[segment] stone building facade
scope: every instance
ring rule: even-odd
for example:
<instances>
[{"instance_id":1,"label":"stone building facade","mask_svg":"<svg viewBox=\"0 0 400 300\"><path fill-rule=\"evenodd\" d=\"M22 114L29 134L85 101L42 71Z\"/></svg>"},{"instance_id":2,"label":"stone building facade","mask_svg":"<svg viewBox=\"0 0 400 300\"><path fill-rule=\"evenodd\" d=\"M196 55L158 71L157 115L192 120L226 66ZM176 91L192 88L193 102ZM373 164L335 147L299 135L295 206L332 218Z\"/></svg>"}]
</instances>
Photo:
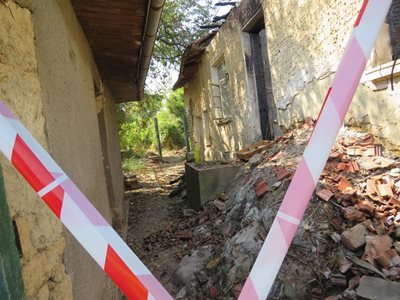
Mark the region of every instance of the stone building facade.
<instances>
[{"instance_id":1,"label":"stone building facade","mask_svg":"<svg viewBox=\"0 0 400 300\"><path fill-rule=\"evenodd\" d=\"M208 160L234 157L234 152L261 139L272 139L285 130L308 117L317 118L320 109L342 55L363 1L329 0L316 2L311 0L291 1L242 0L239 6L232 9L225 22L199 56L195 62L184 59L191 56L190 46L184 55L179 79L174 88L185 87L185 103L190 122L192 140L201 150L204 159ZM400 146L396 134L400 128L398 120L400 115L400 88L399 80L400 66L398 61L394 69L394 90L390 88L390 75L400 38L400 30L398 26L400 1L395 0L375 46L364 75L345 121L346 125L356 125L374 133L396 149ZM194 63L197 68L194 72Z\"/></svg>"},{"instance_id":2,"label":"stone building facade","mask_svg":"<svg viewBox=\"0 0 400 300\"><path fill-rule=\"evenodd\" d=\"M135 77L129 82L122 82L123 90L119 89L117 81L109 84L107 68L99 68L98 63L106 61L102 56L99 61L99 52L94 53L94 43L89 31L83 31L84 19L77 19L77 7L87 15L91 7L96 6L96 1L40 0L2 0L0 4L0 98L16 115L37 140L49 153L113 227L123 235L126 230L127 205L123 201L124 192L115 104L122 101L138 99L128 93L134 90L139 96L142 86L132 88ZM102 270L77 242L5 158L0 154L0 162L4 175L6 197L18 244L22 274L27 299L119 299L121 293ZM153 1L134 1L125 5L142 5L132 13L140 15L136 19L135 27L128 30L140 33L137 42L127 44L137 47L131 51L136 55L145 42L141 35L145 33L144 26L155 26L145 20L151 10L146 6ZM121 77L119 65L114 63L113 74ZM114 8L125 7L121 1L113 1ZM159 15L152 21L158 26ZM108 38L101 45L110 46ZM137 62L142 63L139 57L134 56ZM152 50L151 42L145 46ZM106 24L106 18L99 25ZM141 71L147 67L141 64ZM98 18L105 18L103 13ZM118 10L126 14L126 10Z\"/></svg>"}]
</instances>

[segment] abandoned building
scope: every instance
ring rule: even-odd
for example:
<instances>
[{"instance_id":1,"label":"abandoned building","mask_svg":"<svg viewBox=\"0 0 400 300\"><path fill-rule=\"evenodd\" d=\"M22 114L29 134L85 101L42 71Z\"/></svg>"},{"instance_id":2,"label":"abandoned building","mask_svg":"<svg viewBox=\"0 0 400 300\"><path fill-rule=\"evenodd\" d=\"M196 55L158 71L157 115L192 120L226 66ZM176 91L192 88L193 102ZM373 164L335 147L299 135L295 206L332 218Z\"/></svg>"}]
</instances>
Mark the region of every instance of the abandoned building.
<instances>
[{"instance_id":1,"label":"abandoned building","mask_svg":"<svg viewBox=\"0 0 400 300\"><path fill-rule=\"evenodd\" d=\"M233 159L235 152L262 139L272 140L285 130L308 117L316 119L341 57L363 1L284 1L242 0L240 5L232 9L224 24L218 30L190 45L183 55L180 74L174 88L184 87L185 105L188 117L192 143L199 148L204 160ZM398 120L400 116L399 102L400 60L394 63L400 52L400 1L395 0L392 6L374 49L345 121L346 125L354 125L370 131L398 149L399 143L397 136L400 127Z\"/></svg>"},{"instance_id":2,"label":"abandoned building","mask_svg":"<svg viewBox=\"0 0 400 300\"><path fill-rule=\"evenodd\" d=\"M116 1L70 0L8 0L0 2L0 97L34 136L47 150L113 227L123 235L126 231L126 205L123 200L123 181L115 103L142 99L145 81L164 0L139 1L127 0ZM10 245L6 252L0 246L0 299L22 299L15 293L24 293L28 299L115 299L119 293L118 289L70 234L66 230L48 208L40 202L37 195L1 155L0 162L3 171L6 203L0 190L1 229L7 226L6 214L11 217L14 228L0 233L2 243L7 240L6 232L16 234L10 241L16 241L16 245ZM22 285L17 275L21 264L24 292L20 290ZM15 272L7 272L11 266Z\"/></svg>"}]
</instances>

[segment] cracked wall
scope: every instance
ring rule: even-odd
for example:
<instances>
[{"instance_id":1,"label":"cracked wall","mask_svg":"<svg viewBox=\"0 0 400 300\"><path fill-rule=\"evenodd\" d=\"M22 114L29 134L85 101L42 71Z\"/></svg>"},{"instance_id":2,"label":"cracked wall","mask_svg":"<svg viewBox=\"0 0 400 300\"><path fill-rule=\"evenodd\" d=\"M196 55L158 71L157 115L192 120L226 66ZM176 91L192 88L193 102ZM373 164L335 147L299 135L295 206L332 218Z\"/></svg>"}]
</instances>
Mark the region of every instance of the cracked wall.
<instances>
[{"instance_id":1,"label":"cracked wall","mask_svg":"<svg viewBox=\"0 0 400 300\"><path fill-rule=\"evenodd\" d=\"M5 185L11 215L17 226L22 249L21 266L27 299L72 298L71 278L66 274L63 259L65 243L61 225L45 205L40 204L36 194L6 160L2 155L0 161L4 169ZM40 85L35 54L35 46L33 25L30 11L21 7L10 1L4 4L0 4L0 97L16 114L42 145L48 148Z\"/></svg>"},{"instance_id":2,"label":"cracked wall","mask_svg":"<svg viewBox=\"0 0 400 300\"><path fill-rule=\"evenodd\" d=\"M96 102L95 85L101 85L101 81L88 43L68 0L10 0L0 2L0 96L39 142L53 157L106 219L123 232L125 224L123 218L123 185L119 149L117 126L113 110L114 103L109 93L104 92L103 107L105 117L106 143L111 177L108 183L105 174L104 154L99 127ZM10 212L17 225L22 251L21 264L27 299L116 299L120 294L118 289L73 237L62 226L60 222L5 159L0 154L0 162L4 169L5 185ZM114 200L110 200L106 185L112 185Z\"/></svg>"},{"instance_id":3,"label":"cracked wall","mask_svg":"<svg viewBox=\"0 0 400 300\"><path fill-rule=\"evenodd\" d=\"M304 0L300 1L289 0L285 1L263 1L264 12L266 21L267 37L274 96L278 109L279 125L288 128L310 116L316 118L331 82L335 71L343 54L346 44L363 1L329 0L319 1ZM399 80L395 79L395 92L388 89L388 84L378 91L374 89L370 82L365 81L359 85L357 92L346 118L346 124L360 126L397 145L396 133L400 129L398 121L400 112L399 103ZM391 51L388 24L384 24L367 66L369 69L391 61Z\"/></svg>"}]
</instances>

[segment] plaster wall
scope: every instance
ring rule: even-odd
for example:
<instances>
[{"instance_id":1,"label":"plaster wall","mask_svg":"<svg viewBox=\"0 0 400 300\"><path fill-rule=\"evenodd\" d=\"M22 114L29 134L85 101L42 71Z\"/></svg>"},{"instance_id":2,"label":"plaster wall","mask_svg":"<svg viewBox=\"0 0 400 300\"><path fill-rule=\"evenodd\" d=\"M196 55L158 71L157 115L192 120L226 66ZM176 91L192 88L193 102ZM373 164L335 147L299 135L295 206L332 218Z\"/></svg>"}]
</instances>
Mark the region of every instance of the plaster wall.
<instances>
[{"instance_id":1,"label":"plaster wall","mask_svg":"<svg viewBox=\"0 0 400 300\"><path fill-rule=\"evenodd\" d=\"M68 0L16 0L0 2L0 96L17 115L28 129L48 151L105 218L122 232L125 225L122 206L123 198L123 185L117 128L113 100L102 84L95 65L89 45ZM28 299L115 299L119 297L120 292L102 270L68 232L64 229L59 221L8 163L1 156L0 161L4 169L6 191L12 217L16 223L21 241L22 255L21 260L23 277ZM104 117L104 137L100 132L95 86L102 87L102 109ZM106 159L107 157L110 178L106 178ZM113 198L109 197L108 185L113 194Z\"/></svg>"},{"instance_id":2,"label":"plaster wall","mask_svg":"<svg viewBox=\"0 0 400 300\"><path fill-rule=\"evenodd\" d=\"M100 81L89 45L73 10L69 0L33 0L30 8L33 13L33 22L36 38L36 53L43 106L43 112L46 117L46 132L50 151L53 157L110 224L113 218L108 196L96 104L95 87ZM112 299L116 291L113 285L108 284L110 280L103 271L85 251L68 231L63 229L66 240L66 250L64 254L64 260L66 271L72 279L73 295L74 299Z\"/></svg>"},{"instance_id":3,"label":"plaster wall","mask_svg":"<svg viewBox=\"0 0 400 300\"><path fill-rule=\"evenodd\" d=\"M248 79L248 73L246 69L246 51L249 51L249 36L241 31L243 25L241 21L242 13L237 9L233 9L228 19L207 48L201 59L197 72L185 88L185 97L186 105L189 115L189 124L193 141L200 146L205 160L228 159L234 158L234 152L261 139L260 123L257 100L255 94L249 92L249 85L253 84ZM213 93L211 84L216 81L212 79L214 70L223 60L228 78L227 82L228 88L228 104L223 107L224 113L228 118L228 122L218 122L215 114Z\"/></svg>"},{"instance_id":4,"label":"plaster wall","mask_svg":"<svg viewBox=\"0 0 400 300\"><path fill-rule=\"evenodd\" d=\"M288 128L308 116L317 117L327 91L332 81L334 73L343 54L346 44L363 1L330 0L318 1L307 0L299 1L290 0L284 1L263 1L265 20L274 97L278 108L278 122L283 127ZM400 110L399 106L400 96L398 78L395 82L396 87L393 92L385 86L382 90L376 91L370 81L365 81L359 85L357 92L346 118L345 124L360 126L393 144L399 144L396 134L400 128L398 122ZM390 41L388 31L388 25L384 24L370 59L367 65L367 69L378 66L391 61Z\"/></svg>"},{"instance_id":5,"label":"plaster wall","mask_svg":"<svg viewBox=\"0 0 400 300\"><path fill-rule=\"evenodd\" d=\"M66 274L63 262L63 255L65 247L65 241L61 224L49 209L40 200L32 189L13 168L7 160L1 154L0 161L3 168L7 198L11 216L15 222L21 244L21 266L27 299L72 299L72 288L70 276ZM45 148L49 149L45 128L45 120L35 52L35 37L31 12L10 1L0 5L0 98L6 103L33 135Z\"/></svg>"}]
</instances>

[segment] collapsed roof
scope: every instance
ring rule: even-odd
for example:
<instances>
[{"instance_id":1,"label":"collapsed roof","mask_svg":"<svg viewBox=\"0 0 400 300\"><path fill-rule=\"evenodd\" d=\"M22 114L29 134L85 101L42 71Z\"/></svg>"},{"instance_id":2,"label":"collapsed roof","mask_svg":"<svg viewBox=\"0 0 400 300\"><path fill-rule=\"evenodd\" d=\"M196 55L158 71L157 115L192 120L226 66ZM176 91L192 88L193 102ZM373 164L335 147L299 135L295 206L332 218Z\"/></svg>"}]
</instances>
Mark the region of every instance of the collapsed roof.
<instances>
[{"instance_id":1,"label":"collapsed roof","mask_svg":"<svg viewBox=\"0 0 400 300\"><path fill-rule=\"evenodd\" d=\"M180 73L177 81L173 87L173 90L175 90L182 87L192 79L197 70L199 64L201 60L202 55L209 44L210 44L216 33L217 32L212 32L206 36L199 39L194 42L188 46L183 55L180 69Z\"/></svg>"}]
</instances>

